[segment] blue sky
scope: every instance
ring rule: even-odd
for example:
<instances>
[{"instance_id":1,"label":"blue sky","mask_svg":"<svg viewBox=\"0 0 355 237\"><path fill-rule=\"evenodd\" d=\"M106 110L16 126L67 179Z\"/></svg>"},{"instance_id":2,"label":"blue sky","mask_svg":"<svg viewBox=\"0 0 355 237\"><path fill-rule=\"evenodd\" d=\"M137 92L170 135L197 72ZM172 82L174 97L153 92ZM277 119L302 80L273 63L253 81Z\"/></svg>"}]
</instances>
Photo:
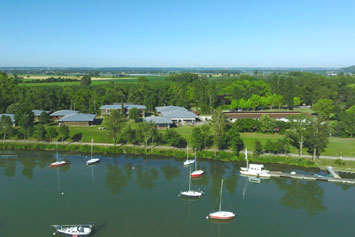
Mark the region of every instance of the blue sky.
<instances>
[{"instance_id":1,"label":"blue sky","mask_svg":"<svg viewBox=\"0 0 355 237\"><path fill-rule=\"evenodd\" d=\"M292 1L282 0L238 0L230 1L222 0L216 1L202 0L152 0L148 1L128 0L124 1L118 0L0 0L0 66L42 66L137 67L312 67L339 67L355 65L355 1L303 0Z\"/></svg>"}]
</instances>

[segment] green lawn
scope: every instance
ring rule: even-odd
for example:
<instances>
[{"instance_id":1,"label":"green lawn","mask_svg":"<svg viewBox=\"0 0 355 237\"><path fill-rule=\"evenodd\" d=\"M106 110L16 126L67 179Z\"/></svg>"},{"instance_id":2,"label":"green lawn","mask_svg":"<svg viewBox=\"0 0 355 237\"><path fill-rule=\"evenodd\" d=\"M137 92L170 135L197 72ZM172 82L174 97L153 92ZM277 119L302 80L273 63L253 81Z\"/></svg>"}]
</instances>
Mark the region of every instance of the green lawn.
<instances>
[{"instance_id":1,"label":"green lawn","mask_svg":"<svg viewBox=\"0 0 355 237\"><path fill-rule=\"evenodd\" d=\"M84 142L90 142L93 137L94 141L94 142L101 143L112 143L112 138L109 131L107 130L99 130L98 127L100 126L94 126L92 127L70 127L69 130L70 134L70 138L71 138L76 134L82 134L82 138L81 141Z\"/></svg>"}]
</instances>

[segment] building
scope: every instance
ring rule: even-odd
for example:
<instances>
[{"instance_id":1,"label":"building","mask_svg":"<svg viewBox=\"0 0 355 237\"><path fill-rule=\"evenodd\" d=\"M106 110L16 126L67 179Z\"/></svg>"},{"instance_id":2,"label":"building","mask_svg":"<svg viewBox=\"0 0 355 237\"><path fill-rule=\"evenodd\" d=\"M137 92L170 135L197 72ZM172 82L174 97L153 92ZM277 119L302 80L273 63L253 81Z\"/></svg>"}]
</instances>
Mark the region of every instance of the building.
<instances>
[{"instance_id":1,"label":"building","mask_svg":"<svg viewBox=\"0 0 355 237\"><path fill-rule=\"evenodd\" d=\"M111 105L104 105L100 107L102 117L103 116L110 114L110 111L113 110L120 110L122 109L122 105L120 104L115 104ZM144 117L145 112L146 108L147 107L143 105L139 105L133 104L125 103L124 106L125 113L128 114L129 110L130 110L133 108L137 108L140 112L141 116Z\"/></svg>"},{"instance_id":2,"label":"building","mask_svg":"<svg viewBox=\"0 0 355 237\"><path fill-rule=\"evenodd\" d=\"M196 114L188 110L183 107L173 106L165 106L161 107L156 107L159 116L170 120L175 124L180 125L191 124L195 124L196 122L201 120Z\"/></svg>"},{"instance_id":3,"label":"building","mask_svg":"<svg viewBox=\"0 0 355 237\"><path fill-rule=\"evenodd\" d=\"M94 114L88 114L76 113L72 113L74 114L69 114L65 116L58 119L59 125L76 126L89 126L94 124L94 119L95 121L96 115Z\"/></svg>"},{"instance_id":4,"label":"building","mask_svg":"<svg viewBox=\"0 0 355 237\"><path fill-rule=\"evenodd\" d=\"M50 111L40 110L32 110L32 111L34 114L34 120L37 121L38 121L40 116L42 112L44 112L48 114L50 113Z\"/></svg>"},{"instance_id":5,"label":"building","mask_svg":"<svg viewBox=\"0 0 355 237\"><path fill-rule=\"evenodd\" d=\"M0 114L0 119L1 121L2 116L6 116L10 117L13 127L17 126L16 125L15 120L15 115L13 114Z\"/></svg>"},{"instance_id":6,"label":"building","mask_svg":"<svg viewBox=\"0 0 355 237\"><path fill-rule=\"evenodd\" d=\"M259 120L262 115L267 115L272 119L281 120L285 120L288 116L293 115L298 115L302 113L298 112L225 112L226 117L230 119L233 123L235 120L242 119L252 119Z\"/></svg>"},{"instance_id":7,"label":"building","mask_svg":"<svg viewBox=\"0 0 355 237\"><path fill-rule=\"evenodd\" d=\"M80 111L72 110L59 110L61 111L57 111L49 115L51 116L53 120L58 120L64 117L65 116L73 114L78 114L79 112Z\"/></svg>"},{"instance_id":8,"label":"building","mask_svg":"<svg viewBox=\"0 0 355 237\"><path fill-rule=\"evenodd\" d=\"M151 122L155 124L158 129L168 129L175 124L170 120L170 119L158 116L150 116L152 117L148 117L144 118L144 121L149 122Z\"/></svg>"}]
</instances>

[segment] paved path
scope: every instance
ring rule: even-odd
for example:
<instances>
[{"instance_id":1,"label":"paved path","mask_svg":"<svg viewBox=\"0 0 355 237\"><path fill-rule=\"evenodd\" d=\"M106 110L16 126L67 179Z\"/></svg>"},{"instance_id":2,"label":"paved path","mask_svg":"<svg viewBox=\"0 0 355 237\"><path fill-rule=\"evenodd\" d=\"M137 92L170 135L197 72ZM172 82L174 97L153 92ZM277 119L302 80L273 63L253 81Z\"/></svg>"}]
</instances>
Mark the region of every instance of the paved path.
<instances>
[{"instance_id":1,"label":"paved path","mask_svg":"<svg viewBox=\"0 0 355 237\"><path fill-rule=\"evenodd\" d=\"M32 144L36 143L43 144L54 144L58 143L56 142L34 141L35 140L5 140L6 143L22 143L26 144L27 143ZM348 157L326 156L320 156L319 159L328 159L332 160L341 159L345 161L355 161L355 157ZM153 148L164 149L170 149L186 151L186 148L178 148L170 146L159 145L153 146L150 145L146 147L149 149ZM312 158L312 156L310 155L304 155L300 156L297 154L277 154L277 156L289 157L298 158ZM66 141L62 142L58 142L59 143L57 144L62 144L69 145L67 144L78 145L91 145L91 143L89 142L69 142ZM113 146L113 144L111 143L93 143L93 145L98 146ZM144 145L125 144L124 146L139 147L144 148ZM208 149L208 151L212 151L214 152L217 150L213 149ZM223 150L228 152L232 152L234 151L228 150ZM248 154L252 154L252 152L248 150ZM117 144L118 147L123 145L121 144ZM266 155L273 155L275 154L270 154L266 153ZM241 154L245 153L241 150ZM190 151L193 152L192 148Z\"/></svg>"}]
</instances>

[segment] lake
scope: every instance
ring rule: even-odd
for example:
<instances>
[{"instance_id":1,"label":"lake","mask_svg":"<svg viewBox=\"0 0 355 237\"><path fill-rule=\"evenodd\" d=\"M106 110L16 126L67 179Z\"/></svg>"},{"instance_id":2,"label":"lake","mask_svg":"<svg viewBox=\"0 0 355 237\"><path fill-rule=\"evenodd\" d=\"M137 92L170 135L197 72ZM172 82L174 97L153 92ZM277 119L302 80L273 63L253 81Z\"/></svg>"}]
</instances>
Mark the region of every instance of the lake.
<instances>
[{"instance_id":1,"label":"lake","mask_svg":"<svg viewBox=\"0 0 355 237\"><path fill-rule=\"evenodd\" d=\"M192 181L192 188L204 190L205 194L200 200L185 200L178 197L179 192L188 189L189 175L189 168L183 167L183 161L169 158L130 156L109 156L95 155L103 160L97 165L89 168L85 164L87 154L59 153L60 158L69 160L72 164L59 168L48 168L49 164L55 160L55 152L11 151L0 151L0 236L10 237L23 236L30 237L53 236L54 229L49 225L56 224L95 224L95 237L130 236L281 236L354 236L355 198L355 186L320 182L274 178L262 180L244 177L239 174L239 164L214 161L200 161L199 166L207 172L201 179ZM218 210L220 185L222 177L224 180L222 209L235 212L236 218L230 223L214 223L205 219L210 212ZM266 168L277 170L294 171L295 167L271 166ZM317 170L306 170L298 169L297 172L317 172Z\"/></svg>"}]
</instances>

